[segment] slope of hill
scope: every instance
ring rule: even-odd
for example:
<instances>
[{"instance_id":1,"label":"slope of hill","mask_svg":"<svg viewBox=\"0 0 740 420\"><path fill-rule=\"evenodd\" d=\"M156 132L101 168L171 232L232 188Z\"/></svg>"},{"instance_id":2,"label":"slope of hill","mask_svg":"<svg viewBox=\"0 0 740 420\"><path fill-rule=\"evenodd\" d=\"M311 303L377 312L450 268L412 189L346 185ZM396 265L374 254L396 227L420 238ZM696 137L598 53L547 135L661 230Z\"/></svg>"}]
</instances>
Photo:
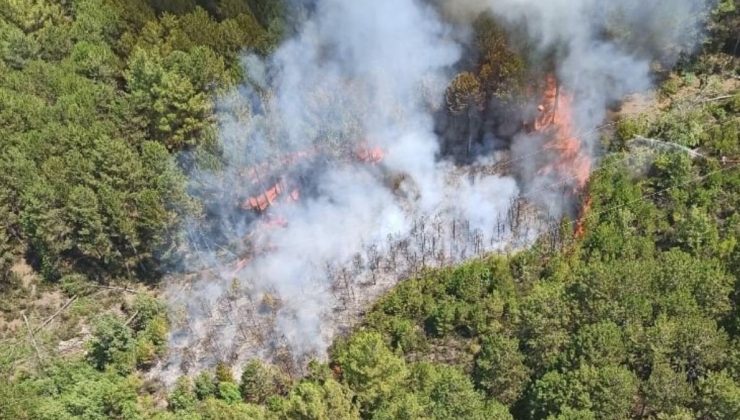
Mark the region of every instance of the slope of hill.
<instances>
[{"instance_id":1,"label":"slope of hill","mask_svg":"<svg viewBox=\"0 0 740 420\"><path fill-rule=\"evenodd\" d=\"M0 0L0 267L0 419L123 418L199 419L276 418L337 419L370 418L732 419L740 417L740 215L740 77L737 54L738 14L732 1L720 2L710 29L712 36L699 55L683 60L663 79L654 101L625 103L601 138L604 154L587 183L589 206L580 237L572 236L575 221L563 220L560 231L541 237L531 249L506 256L490 256L454 267L429 270L396 286L368 310L360 327L334 343L327 363L311 362L306 377L294 378L277 368L254 359L236 379L227 361L167 389L147 374L167 350L169 320L166 305L158 299L160 274L176 266L183 246L180 222L203 209L188 193L184 174L194 162L218 162L213 98L244 79L238 59L244 47L265 55L275 45L285 26L273 1L158 1L78 0L66 2Z\"/></svg>"}]
</instances>

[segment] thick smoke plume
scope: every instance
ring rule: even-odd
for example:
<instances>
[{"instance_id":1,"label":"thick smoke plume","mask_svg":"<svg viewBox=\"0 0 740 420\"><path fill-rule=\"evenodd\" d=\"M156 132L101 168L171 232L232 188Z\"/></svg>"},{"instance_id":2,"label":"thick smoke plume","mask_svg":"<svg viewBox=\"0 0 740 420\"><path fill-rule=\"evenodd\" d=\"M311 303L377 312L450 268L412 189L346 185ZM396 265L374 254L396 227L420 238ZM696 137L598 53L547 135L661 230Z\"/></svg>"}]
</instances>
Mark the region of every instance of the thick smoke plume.
<instances>
[{"instance_id":1,"label":"thick smoke plume","mask_svg":"<svg viewBox=\"0 0 740 420\"><path fill-rule=\"evenodd\" d=\"M483 13L491 13L515 36L519 35L529 52L531 61L545 63L549 61L554 68L544 70L554 71L562 87L573 96L572 117L585 152L594 159L598 153L598 127L605 119L608 107L628 94L646 91L652 84L652 76L656 68L669 69L685 53L689 53L701 43L702 25L711 0L674 0L654 2L638 0L603 1L599 0L436 0L447 18L464 26ZM526 159L522 168L525 175L525 193L532 189L541 191L544 185L564 182L548 177L537 176L536 169L554 157L541 153L542 141L521 135L512 147L515 158L539 153L538 159ZM551 213L558 214L566 209L561 197L545 194L538 194Z\"/></svg>"},{"instance_id":2,"label":"thick smoke plume","mask_svg":"<svg viewBox=\"0 0 740 420\"><path fill-rule=\"evenodd\" d=\"M533 0L459 1L382 0L366 1L316 0L295 33L267 60L250 55L243 60L249 82L220 100L221 139L225 160L211 170L202 169L192 174L193 190L204 202L208 221L196 220L191 224L192 254L187 269L194 274L185 281L172 281L167 293L174 315L169 357L158 370L167 379L223 361L238 365L256 356L299 370L306 358L323 356L333 336L349 327L371 300L401 279L425 267L449 264L488 252L517 249L529 245L544 228L539 216L519 198L522 184L532 193L538 188L534 170L523 170L525 184L501 174L496 155L482 156L475 164L459 167L441 158L433 117L443 105L444 92L460 61L466 36L463 23L482 13L492 13L519 35L524 27L527 39L543 57L553 53L558 77L573 94L574 117L584 138L593 138L610 102L649 86L651 59L675 60L676 54L664 55L666 45L683 45L683 33L660 23L667 16L686 20L699 2L674 0L667 15L662 8L631 0L604 5L596 0L542 2ZM279 176L293 180L282 198L295 193L295 200L277 200L263 217L251 215L239 204ZM521 156L537 154L535 142L524 135L514 141L513 150ZM609 22L616 22L624 32L612 37ZM365 157L382 149L382 160Z\"/></svg>"}]
</instances>

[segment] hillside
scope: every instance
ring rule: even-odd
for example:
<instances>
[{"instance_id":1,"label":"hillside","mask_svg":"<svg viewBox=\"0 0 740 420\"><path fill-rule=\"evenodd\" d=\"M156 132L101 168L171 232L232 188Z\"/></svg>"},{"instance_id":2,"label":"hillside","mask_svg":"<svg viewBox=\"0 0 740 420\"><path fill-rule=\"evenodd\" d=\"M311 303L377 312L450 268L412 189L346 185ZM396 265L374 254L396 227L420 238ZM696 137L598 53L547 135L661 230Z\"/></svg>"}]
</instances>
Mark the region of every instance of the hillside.
<instances>
[{"instance_id":1,"label":"hillside","mask_svg":"<svg viewBox=\"0 0 740 420\"><path fill-rule=\"evenodd\" d=\"M723 1L709 9L704 41L666 65L653 56L649 76L656 86L627 96L594 98L591 81L572 84L556 47L545 57L500 17L483 14L471 24L442 1L429 2L448 34L419 2L398 2L397 20L379 23L335 2L94 0L52 1L0 0L0 411L2 419L274 419L692 419L740 418L740 121L739 13L733 1ZM419 52L419 60L404 61L407 49L377 52L350 28L322 26L338 16L393 28L424 27L403 41ZM601 36L641 48L619 21ZM412 70L375 61L392 53ZM605 109L583 114L581 106L595 107L603 99ZM443 198L429 205L424 199L430 190Z\"/></svg>"}]
</instances>

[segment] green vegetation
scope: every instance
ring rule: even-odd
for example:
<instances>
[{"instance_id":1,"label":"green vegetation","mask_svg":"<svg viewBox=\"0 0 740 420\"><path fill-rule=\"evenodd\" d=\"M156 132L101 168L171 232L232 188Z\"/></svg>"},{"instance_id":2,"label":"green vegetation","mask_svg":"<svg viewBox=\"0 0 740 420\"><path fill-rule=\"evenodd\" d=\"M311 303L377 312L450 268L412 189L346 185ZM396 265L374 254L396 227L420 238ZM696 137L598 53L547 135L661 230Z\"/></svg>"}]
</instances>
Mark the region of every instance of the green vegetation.
<instances>
[{"instance_id":1,"label":"green vegetation","mask_svg":"<svg viewBox=\"0 0 740 420\"><path fill-rule=\"evenodd\" d=\"M247 50L263 55L272 49L282 32L281 1L237 1L80 0L64 1L0 0L0 260L2 384L0 388L0 418L60 418L147 417L151 401L137 397L143 388L138 372L151 366L165 348L168 323L163 308L147 291L137 287L138 298L130 299L125 292L96 288L100 284L156 281L169 262L176 262L181 220L198 211L198 205L187 194L181 152L215 151L214 100L218 93L241 81L240 55ZM53 328L43 325L65 301L69 306L54 317ZM35 332L34 343L27 343L24 318ZM87 349L87 360L77 360L83 349ZM93 334L86 344L79 338ZM69 351L75 361L63 358Z\"/></svg>"},{"instance_id":2,"label":"green vegetation","mask_svg":"<svg viewBox=\"0 0 740 420\"><path fill-rule=\"evenodd\" d=\"M418 366L428 363L438 366L450 365L467 374L480 394L506 406L515 418L615 418L737 418L740 413L740 371L737 364L740 351L737 302L740 271L740 223L736 210L740 205L740 170L738 166L739 91L722 70L704 74L701 69L712 56L704 56L667 80L663 90L665 106L647 114L624 116L609 143L612 152L592 176L589 187L591 205L584 238L570 239L556 248L544 238L532 249L509 257L495 256L453 268L435 271L405 282L381 300L371 312L359 337L376 332L393 352ZM334 362L345 368L344 343L334 352ZM632 140L637 136L661 140L646 145ZM374 395L354 386L343 370L348 385L361 394ZM698 149L698 156L676 145ZM392 387L395 380L391 376L383 383ZM387 393L397 395L409 385Z\"/></svg>"},{"instance_id":3,"label":"green vegetation","mask_svg":"<svg viewBox=\"0 0 740 420\"><path fill-rule=\"evenodd\" d=\"M195 207L185 190L184 176L170 153L213 145L213 94L241 80L238 54L246 49L266 53L279 35L279 26L273 2L202 2L211 14L193 1L163 2L159 1L79 0L68 2L0 1L0 137L4 138L0 159L0 217L3 221L0 250L4 256L25 253L46 280L55 280L67 273L82 272L92 278L105 281L118 277L143 279L156 277L158 265L171 259L179 240L177 225Z\"/></svg>"},{"instance_id":4,"label":"green vegetation","mask_svg":"<svg viewBox=\"0 0 740 420\"><path fill-rule=\"evenodd\" d=\"M740 94L737 89L737 14L732 1L720 2L711 27L713 36L701 56L685 62L664 80L660 92L660 107L622 118L604 143L609 154L592 176L588 190L591 204L583 238L572 238L573 224L564 221L562 243L543 238L532 249L509 256L492 256L456 267L430 271L402 283L376 303L359 329L334 344L328 364L311 363L305 378L291 378L275 367L252 360L237 377L226 363L192 378L182 377L169 392L145 373L165 350L168 322L164 307L142 283L150 285L164 265L176 258L178 223L199 208L187 194L182 168L191 163L178 152L215 152L213 97L241 80L240 51L269 52L283 32L279 1L81 0L63 1L0 0L0 234L0 418L17 419L507 419L740 418L740 166ZM481 60L480 68L459 74L448 91L448 106L461 114L493 98L503 103L522 86L518 76L524 66L492 23L483 18L476 23ZM124 281L137 288L100 289ZM655 141L649 146L635 141L636 135ZM56 316L52 329L41 323ZM696 157L677 146L697 149Z\"/></svg>"}]
</instances>

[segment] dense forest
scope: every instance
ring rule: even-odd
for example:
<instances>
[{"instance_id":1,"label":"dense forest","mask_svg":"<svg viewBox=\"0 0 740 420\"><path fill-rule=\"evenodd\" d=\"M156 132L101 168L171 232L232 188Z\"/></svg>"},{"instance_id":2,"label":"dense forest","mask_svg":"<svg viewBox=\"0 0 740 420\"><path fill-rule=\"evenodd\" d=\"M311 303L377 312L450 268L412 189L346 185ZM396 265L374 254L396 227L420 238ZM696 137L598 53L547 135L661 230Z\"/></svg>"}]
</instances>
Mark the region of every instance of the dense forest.
<instances>
[{"instance_id":1,"label":"dense forest","mask_svg":"<svg viewBox=\"0 0 740 420\"><path fill-rule=\"evenodd\" d=\"M509 255L493 255L453 267L428 270L398 285L369 309L359 329L333 343L327 363L311 362L306 377L292 377L275 366L254 360L235 378L227 361L194 377L182 377L168 390L147 373L167 349L168 312L158 295L162 275L181 259L183 219L202 213L202 204L189 194L186 174L193 165L220 156L215 111L218 96L245 80L240 59L245 51L267 56L290 29L281 0L76 0L66 1L0 0L0 419L184 418L189 419L399 419L624 419L740 419L740 138L739 46L740 18L734 1L720 1L712 12L707 39L700 51L659 74L660 87L653 105L621 114L602 135L603 157L591 176L586 192L591 203L581 236L572 236L573 221L563 219L559 231L541 237L532 248ZM525 66L488 24L477 28L486 49L474 71L463 70L452 82L447 104L455 115L493 95L509 98Z\"/></svg>"},{"instance_id":2,"label":"dense forest","mask_svg":"<svg viewBox=\"0 0 740 420\"><path fill-rule=\"evenodd\" d=\"M154 262L166 261L178 243L176 224L186 212L195 210L187 197L183 175L173 158L178 152L205 147L215 141L213 124L215 94L240 79L239 53L248 47L265 53L279 36L280 26L274 7L235 1L200 6L192 2L134 2L124 1L24 2L6 1L1 6L2 86L2 184L3 253L24 252L47 281L55 281L67 273L80 273L100 282L121 276L144 278L157 274Z\"/></svg>"}]
</instances>

